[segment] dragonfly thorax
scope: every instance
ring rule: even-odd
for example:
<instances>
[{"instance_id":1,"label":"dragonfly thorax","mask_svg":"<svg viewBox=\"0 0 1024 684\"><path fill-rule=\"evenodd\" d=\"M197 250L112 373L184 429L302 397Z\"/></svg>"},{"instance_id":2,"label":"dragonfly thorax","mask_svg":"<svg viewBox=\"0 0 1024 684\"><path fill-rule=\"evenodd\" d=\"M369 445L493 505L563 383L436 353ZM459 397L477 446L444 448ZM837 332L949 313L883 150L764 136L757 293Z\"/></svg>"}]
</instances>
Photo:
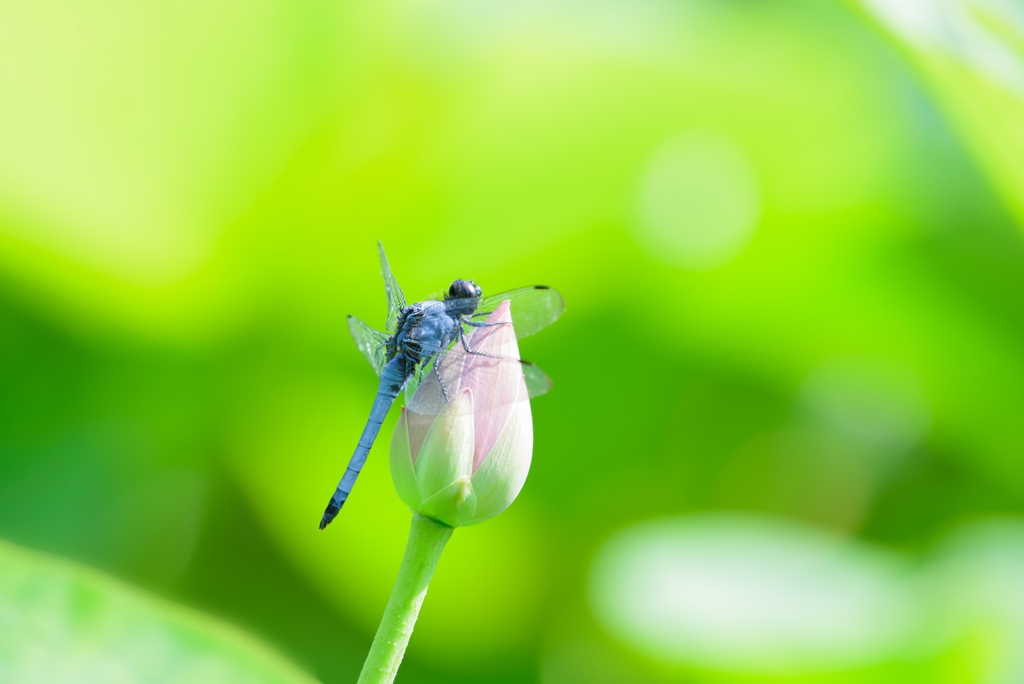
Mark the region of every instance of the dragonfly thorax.
<instances>
[{"instance_id":1,"label":"dragonfly thorax","mask_svg":"<svg viewBox=\"0 0 1024 684\"><path fill-rule=\"evenodd\" d=\"M460 324L458 315L454 315L448 310L450 303L447 299L445 302L433 301L418 302L406 308L398 320L396 332L386 341L388 361L401 352L414 365L422 360L430 358L444 351L457 336Z\"/></svg>"}]
</instances>

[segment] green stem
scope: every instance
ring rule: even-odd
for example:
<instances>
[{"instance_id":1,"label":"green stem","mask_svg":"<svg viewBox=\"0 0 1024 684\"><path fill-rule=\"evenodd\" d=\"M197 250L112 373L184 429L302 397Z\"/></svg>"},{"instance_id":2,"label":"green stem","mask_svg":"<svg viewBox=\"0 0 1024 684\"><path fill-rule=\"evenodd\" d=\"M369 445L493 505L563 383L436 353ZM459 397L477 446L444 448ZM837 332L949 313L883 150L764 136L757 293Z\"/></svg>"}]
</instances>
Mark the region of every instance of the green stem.
<instances>
[{"instance_id":1,"label":"green stem","mask_svg":"<svg viewBox=\"0 0 1024 684\"><path fill-rule=\"evenodd\" d=\"M391 597L358 680L358 684L390 684L394 679L402 659L435 568L441 553L454 528L414 513L407 547Z\"/></svg>"}]
</instances>

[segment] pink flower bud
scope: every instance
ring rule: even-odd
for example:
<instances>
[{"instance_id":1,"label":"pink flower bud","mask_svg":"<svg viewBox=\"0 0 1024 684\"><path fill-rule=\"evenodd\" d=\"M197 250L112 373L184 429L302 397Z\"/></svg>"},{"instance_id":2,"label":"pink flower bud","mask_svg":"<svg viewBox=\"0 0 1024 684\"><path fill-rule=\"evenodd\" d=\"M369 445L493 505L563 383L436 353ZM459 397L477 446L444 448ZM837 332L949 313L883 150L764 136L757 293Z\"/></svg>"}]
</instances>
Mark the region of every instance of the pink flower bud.
<instances>
[{"instance_id":1,"label":"pink flower bud","mask_svg":"<svg viewBox=\"0 0 1024 684\"><path fill-rule=\"evenodd\" d=\"M422 415L404 407L391 441L391 467L393 479L400 498L417 512L453 527L475 524L495 516L509 506L521 489L528 473L532 452L532 419L527 389L519 359L518 346L511 321L510 304L506 300L488 317L487 323L508 323L475 329L468 339L470 349L485 355L465 354L460 373L445 388L449 401L438 416ZM457 342L450 354L459 354L462 346ZM416 395L427 389L422 385Z\"/></svg>"}]
</instances>

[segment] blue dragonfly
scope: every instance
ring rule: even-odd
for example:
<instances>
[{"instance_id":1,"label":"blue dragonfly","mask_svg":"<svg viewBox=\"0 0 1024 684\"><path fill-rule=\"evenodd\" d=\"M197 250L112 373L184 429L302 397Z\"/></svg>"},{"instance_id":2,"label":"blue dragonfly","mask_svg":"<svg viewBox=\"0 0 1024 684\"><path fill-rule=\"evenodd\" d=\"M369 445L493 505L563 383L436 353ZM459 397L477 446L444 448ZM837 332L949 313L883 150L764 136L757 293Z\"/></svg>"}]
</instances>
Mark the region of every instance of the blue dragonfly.
<instances>
[{"instance_id":1,"label":"blue dragonfly","mask_svg":"<svg viewBox=\"0 0 1024 684\"><path fill-rule=\"evenodd\" d=\"M404 388L409 409L425 415L436 415L446 405L452 375L458 372L468 355L486 356L489 367L497 373L499 364L514 363L523 375L530 398L546 393L552 382L538 367L520 359L501 358L473 351L471 330L501 324L482 320L503 302L509 301L513 328L517 339L533 334L557 320L565 308L564 300L557 291L545 286L529 286L484 297L481 287L470 280L453 280L445 296L407 305L401 289L392 274L382 246L378 241L379 254L388 303L385 331L375 330L353 316L348 316L348 327L359 349L381 379L367 422L344 474L323 515L320 525L322 531L336 517L350 494L383 422L395 399ZM417 393L424 382L429 384Z\"/></svg>"}]
</instances>

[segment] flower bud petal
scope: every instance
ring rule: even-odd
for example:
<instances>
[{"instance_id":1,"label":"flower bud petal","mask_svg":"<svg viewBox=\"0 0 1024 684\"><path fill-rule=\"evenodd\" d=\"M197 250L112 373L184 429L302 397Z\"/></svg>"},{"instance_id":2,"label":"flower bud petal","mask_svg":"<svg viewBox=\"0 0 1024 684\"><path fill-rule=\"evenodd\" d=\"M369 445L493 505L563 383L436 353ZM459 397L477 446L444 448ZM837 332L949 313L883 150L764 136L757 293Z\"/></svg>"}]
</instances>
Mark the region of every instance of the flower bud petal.
<instances>
[{"instance_id":1,"label":"flower bud petal","mask_svg":"<svg viewBox=\"0 0 1024 684\"><path fill-rule=\"evenodd\" d=\"M527 477L531 461L533 441L532 416L529 401L523 400L514 403L511 414L493 446L480 467L473 473L472 480L477 497L476 510L471 524L484 521L500 513L510 505L522 488ZM526 392L525 383L521 391Z\"/></svg>"},{"instance_id":2,"label":"flower bud petal","mask_svg":"<svg viewBox=\"0 0 1024 684\"><path fill-rule=\"evenodd\" d=\"M422 498L420 494L413 462L409 437L409 411L403 407L392 437L390 451L390 466L395 488L401 500L414 509L418 507Z\"/></svg>"},{"instance_id":3,"label":"flower bud petal","mask_svg":"<svg viewBox=\"0 0 1024 684\"><path fill-rule=\"evenodd\" d=\"M474 442L473 393L467 388L455 393L442 412L437 416L426 435L414 466L419 492L424 501L447 487L461 477L467 477L471 474Z\"/></svg>"},{"instance_id":4,"label":"flower bud petal","mask_svg":"<svg viewBox=\"0 0 1024 684\"><path fill-rule=\"evenodd\" d=\"M473 390L475 401L475 449L473 465L474 470L480 467L507 422L520 387L523 383L522 372L518 363L510 363L499 359L519 359L519 352L511 317L510 302L506 299L485 319L489 326L475 329L470 340L471 349L480 353L466 357L460 387L467 387Z\"/></svg>"},{"instance_id":5,"label":"flower bud petal","mask_svg":"<svg viewBox=\"0 0 1024 684\"><path fill-rule=\"evenodd\" d=\"M463 526L471 523L475 514L477 499L470 477L466 475L459 478L437 493L421 502L417 510L421 514L443 523L451 527Z\"/></svg>"}]
</instances>

